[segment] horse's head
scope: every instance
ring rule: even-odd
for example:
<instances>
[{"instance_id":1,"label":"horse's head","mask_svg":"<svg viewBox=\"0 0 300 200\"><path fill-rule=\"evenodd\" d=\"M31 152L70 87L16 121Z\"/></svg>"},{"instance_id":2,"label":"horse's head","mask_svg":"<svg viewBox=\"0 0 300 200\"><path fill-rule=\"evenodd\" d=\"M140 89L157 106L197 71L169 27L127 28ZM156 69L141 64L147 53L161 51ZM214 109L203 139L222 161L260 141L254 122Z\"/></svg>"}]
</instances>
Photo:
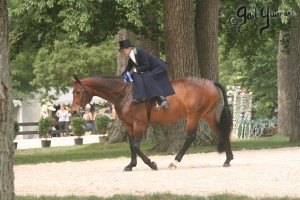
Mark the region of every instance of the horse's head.
<instances>
[{"instance_id":1,"label":"horse's head","mask_svg":"<svg viewBox=\"0 0 300 200\"><path fill-rule=\"evenodd\" d=\"M75 74L72 78L73 82L74 82L73 93L73 100L72 104L70 108L70 111L72 115L77 115L81 113L81 111L83 111L85 106L91 101L93 96L90 94L85 86L83 81L79 79Z\"/></svg>"}]
</instances>

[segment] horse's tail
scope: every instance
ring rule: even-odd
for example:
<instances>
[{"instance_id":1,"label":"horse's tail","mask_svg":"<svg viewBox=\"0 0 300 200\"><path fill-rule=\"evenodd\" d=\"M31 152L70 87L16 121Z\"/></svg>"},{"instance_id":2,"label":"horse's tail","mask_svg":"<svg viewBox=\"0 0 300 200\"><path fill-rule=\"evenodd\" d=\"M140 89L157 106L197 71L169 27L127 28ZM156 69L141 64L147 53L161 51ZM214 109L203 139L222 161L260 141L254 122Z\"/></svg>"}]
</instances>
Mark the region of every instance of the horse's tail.
<instances>
[{"instance_id":1,"label":"horse's tail","mask_svg":"<svg viewBox=\"0 0 300 200\"><path fill-rule=\"evenodd\" d=\"M222 92L223 96L224 105L221 112L220 118L218 122L219 132L220 130L218 143L217 145L218 151L220 153L225 151L226 145L230 145L230 134L232 130L233 123L232 119L232 115L228 104L227 95L226 91L223 85L218 82L214 82L215 86L219 88Z\"/></svg>"}]
</instances>

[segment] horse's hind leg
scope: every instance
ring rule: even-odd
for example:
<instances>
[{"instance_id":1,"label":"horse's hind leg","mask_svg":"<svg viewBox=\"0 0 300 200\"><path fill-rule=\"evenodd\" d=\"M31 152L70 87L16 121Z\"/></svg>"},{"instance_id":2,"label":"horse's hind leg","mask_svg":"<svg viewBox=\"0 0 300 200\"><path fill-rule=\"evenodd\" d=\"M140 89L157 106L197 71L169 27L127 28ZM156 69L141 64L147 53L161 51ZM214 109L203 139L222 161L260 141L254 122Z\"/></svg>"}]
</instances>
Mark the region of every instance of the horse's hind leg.
<instances>
[{"instance_id":1,"label":"horse's hind leg","mask_svg":"<svg viewBox=\"0 0 300 200\"><path fill-rule=\"evenodd\" d=\"M233 156L231 148L229 134L227 137L226 135L220 128L219 122L217 121L217 117L216 110L218 109L214 109L213 111L207 114L203 117L205 121L209 124L210 128L217 134L218 138L217 144L218 148L218 152L221 153L225 151L226 153L226 160L223 165L224 167L228 167L230 166L230 162L233 158Z\"/></svg>"},{"instance_id":2,"label":"horse's hind leg","mask_svg":"<svg viewBox=\"0 0 300 200\"><path fill-rule=\"evenodd\" d=\"M192 143L196 138L196 134L197 126L199 119L199 117L195 115L196 116L191 116L187 117L186 134L186 136L184 144L178 153L175 158L175 162L171 163L169 166L170 169L176 169L176 163L181 161L184 155Z\"/></svg>"}]
</instances>

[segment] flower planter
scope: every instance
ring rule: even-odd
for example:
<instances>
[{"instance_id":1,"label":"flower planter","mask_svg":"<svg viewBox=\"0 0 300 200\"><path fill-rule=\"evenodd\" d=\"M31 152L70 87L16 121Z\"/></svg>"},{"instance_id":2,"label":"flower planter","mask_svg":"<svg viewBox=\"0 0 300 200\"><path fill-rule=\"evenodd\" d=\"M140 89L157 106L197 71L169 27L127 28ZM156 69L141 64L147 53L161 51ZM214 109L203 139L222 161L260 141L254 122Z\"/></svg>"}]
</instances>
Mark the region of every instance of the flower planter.
<instances>
[{"instance_id":1,"label":"flower planter","mask_svg":"<svg viewBox=\"0 0 300 200\"><path fill-rule=\"evenodd\" d=\"M74 138L75 145L83 145L83 138Z\"/></svg>"},{"instance_id":2,"label":"flower planter","mask_svg":"<svg viewBox=\"0 0 300 200\"><path fill-rule=\"evenodd\" d=\"M51 146L51 140L41 140L42 149L43 148L47 148Z\"/></svg>"},{"instance_id":3,"label":"flower planter","mask_svg":"<svg viewBox=\"0 0 300 200\"><path fill-rule=\"evenodd\" d=\"M99 141L100 143L104 143L108 141L109 137L105 135L101 136L99 136Z\"/></svg>"}]
</instances>

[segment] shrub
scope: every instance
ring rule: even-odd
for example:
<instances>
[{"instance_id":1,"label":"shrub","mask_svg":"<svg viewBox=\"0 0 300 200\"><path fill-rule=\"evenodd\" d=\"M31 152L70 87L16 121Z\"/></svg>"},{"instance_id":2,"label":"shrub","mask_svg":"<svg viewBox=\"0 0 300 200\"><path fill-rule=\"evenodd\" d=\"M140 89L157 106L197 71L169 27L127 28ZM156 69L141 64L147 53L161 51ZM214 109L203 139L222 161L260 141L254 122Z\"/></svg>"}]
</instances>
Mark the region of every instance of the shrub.
<instances>
[{"instance_id":1,"label":"shrub","mask_svg":"<svg viewBox=\"0 0 300 200\"><path fill-rule=\"evenodd\" d=\"M258 103L256 106L255 105L253 109L254 113L253 118L255 119L266 118L270 118L270 114L272 110L272 107L270 107L270 103L260 103L262 102Z\"/></svg>"},{"instance_id":2,"label":"shrub","mask_svg":"<svg viewBox=\"0 0 300 200\"><path fill-rule=\"evenodd\" d=\"M20 130L20 127L18 122L16 121L15 120L13 126L14 124L14 137L15 139L17 135Z\"/></svg>"},{"instance_id":3,"label":"shrub","mask_svg":"<svg viewBox=\"0 0 300 200\"><path fill-rule=\"evenodd\" d=\"M38 132L40 136L46 139L50 137L52 133L52 119L49 117L44 118L46 119L40 119L38 123Z\"/></svg>"},{"instance_id":4,"label":"shrub","mask_svg":"<svg viewBox=\"0 0 300 200\"><path fill-rule=\"evenodd\" d=\"M108 116L104 115L98 115L95 120L95 126L97 133L101 134L105 134L108 128L108 125L110 121L110 118Z\"/></svg>"},{"instance_id":5,"label":"shrub","mask_svg":"<svg viewBox=\"0 0 300 200\"><path fill-rule=\"evenodd\" d=\"M71 120L71 129L74 135L79 137L83 136L85 132L86 120L81 117L73 117Z\"/></svg>"}]
</instances>

